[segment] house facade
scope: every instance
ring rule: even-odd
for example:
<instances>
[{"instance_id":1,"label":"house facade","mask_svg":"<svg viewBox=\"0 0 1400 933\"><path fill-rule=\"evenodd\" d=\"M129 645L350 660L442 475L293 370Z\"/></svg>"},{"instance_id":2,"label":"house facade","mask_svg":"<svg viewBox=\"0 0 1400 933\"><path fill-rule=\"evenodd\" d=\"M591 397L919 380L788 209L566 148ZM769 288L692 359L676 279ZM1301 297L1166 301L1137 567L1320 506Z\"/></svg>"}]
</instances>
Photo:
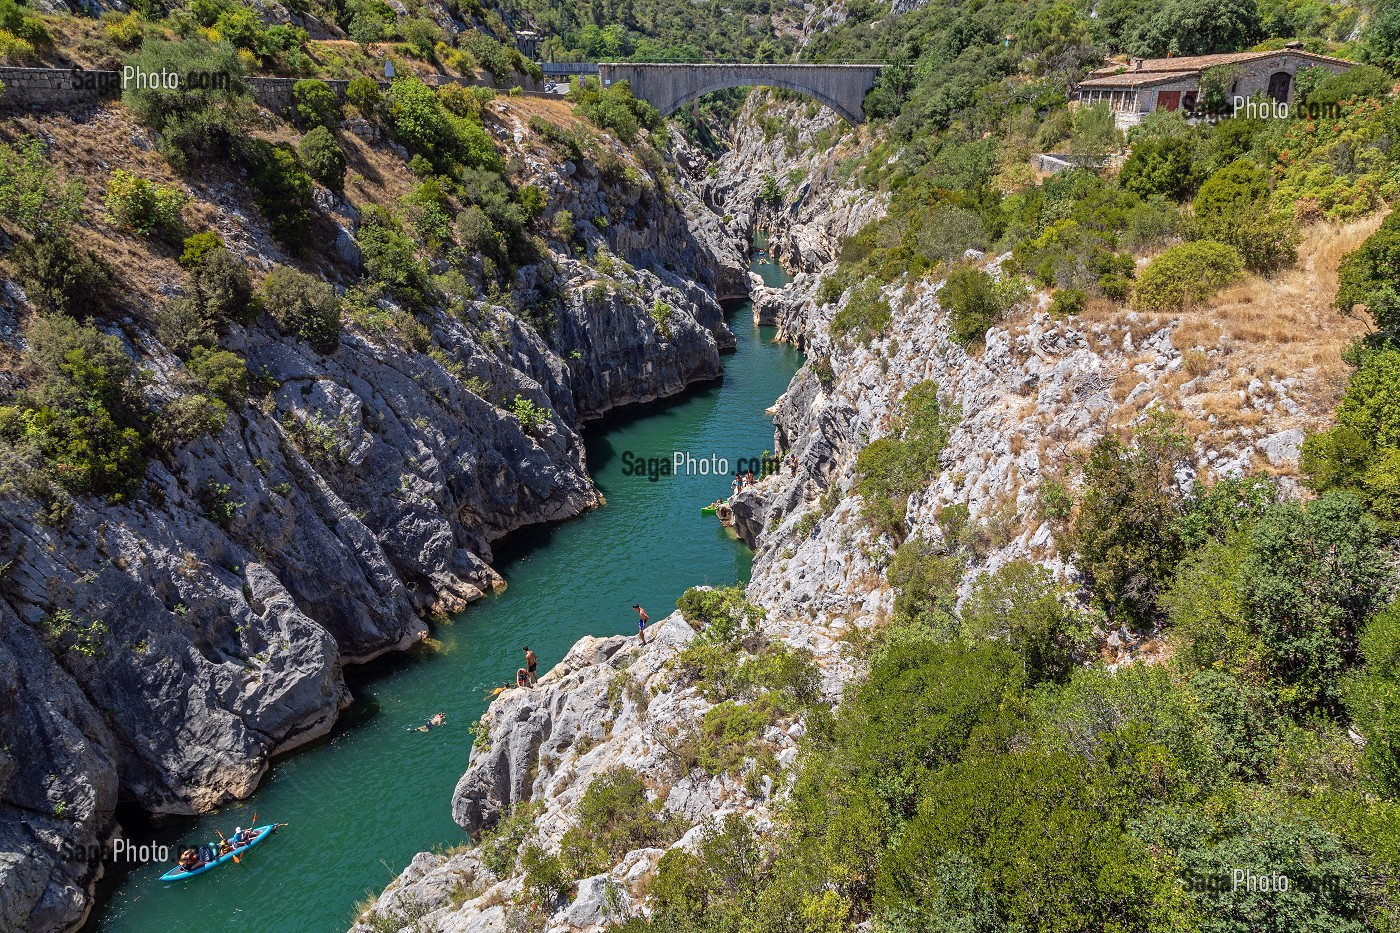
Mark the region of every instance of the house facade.
<instances>
[{"instance_id":1,"label":"house facade","mask_svg":"<svg viewBox=\"0 0 1400 933\"><path fill-rule=\"evenodd\" d=\"M1116 63L1096 70L1077 86L1078 103L1083 106L1106 104L1114 111L1119 129L1128 129L1156 109L1194 111L1199 98L1202 76L1208 69L1227 66L1234 79L1227 93L1227 98L1264 96L1280 104L1293 104L1296 73L1304 67L1322 67L1337 75L1350 69L1356 63L1304 51L1299 43L1276 51L1234 53L1176 58L1134 59L1126 64Z\"/></svg>"}]
</instances>

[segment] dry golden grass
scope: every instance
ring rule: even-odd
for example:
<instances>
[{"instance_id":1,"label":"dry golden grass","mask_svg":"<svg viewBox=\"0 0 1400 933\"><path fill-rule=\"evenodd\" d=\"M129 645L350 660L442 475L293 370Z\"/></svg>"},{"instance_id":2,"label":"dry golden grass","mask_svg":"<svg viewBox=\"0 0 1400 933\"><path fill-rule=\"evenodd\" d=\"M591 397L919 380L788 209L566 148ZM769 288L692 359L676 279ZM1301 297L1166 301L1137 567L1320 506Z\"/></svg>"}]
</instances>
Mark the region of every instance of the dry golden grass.
<instances>
[{"instance_id":1,"label":"dry golden grass","mask_svg":"<svg viewBox=\"0 0 1400 933\"><path fill-rule=\"evenodd\" d=\"M1343 257L1362 243L1379 225L1384 215L1378 214L1341 226L1318 224L1305 231L1297 264L1268 279L1251 276L1218 295L1208 307L1184 313L1173 341L1177 347L1219 347L1225 351L1213 361L1232 373L1229 384L1242 389L1253 377L1265 381L1294 376L1300 383L1290 396L1303 407L1307 418L1329 418L1349 374L1340 353L1355 337L1369 329L1367 320L1343 317L1332 305L1337 289L1337 269ZM1240 402L1236 394L1232 399L1237 419ZM1225 411L1213 411L1222 418Z\"/></svg>"}]
</instances>

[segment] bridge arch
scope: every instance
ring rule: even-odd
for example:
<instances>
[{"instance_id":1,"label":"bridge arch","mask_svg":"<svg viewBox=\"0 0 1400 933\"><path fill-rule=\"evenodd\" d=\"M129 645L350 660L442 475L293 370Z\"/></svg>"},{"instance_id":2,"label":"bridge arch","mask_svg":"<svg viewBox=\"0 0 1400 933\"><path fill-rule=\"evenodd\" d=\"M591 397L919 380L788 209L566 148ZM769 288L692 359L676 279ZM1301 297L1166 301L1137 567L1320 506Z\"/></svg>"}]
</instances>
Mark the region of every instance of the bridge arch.
<instances>
[{"instance_id":1,"label":"bridge arch","mask_svg":"<svg viewBox=\"0 0 1400 933\"><path fill-rule=\"evenodd\" d=\"M830 107L851 125L863 122L863 98L873 86L882 65L816 64L749 64L601 63L598 69L604 85L627 79L633 94L649 102L665 116L704 94L733 87L766 86L788 89L812 98Z\"/></svg>"}]
</instances>

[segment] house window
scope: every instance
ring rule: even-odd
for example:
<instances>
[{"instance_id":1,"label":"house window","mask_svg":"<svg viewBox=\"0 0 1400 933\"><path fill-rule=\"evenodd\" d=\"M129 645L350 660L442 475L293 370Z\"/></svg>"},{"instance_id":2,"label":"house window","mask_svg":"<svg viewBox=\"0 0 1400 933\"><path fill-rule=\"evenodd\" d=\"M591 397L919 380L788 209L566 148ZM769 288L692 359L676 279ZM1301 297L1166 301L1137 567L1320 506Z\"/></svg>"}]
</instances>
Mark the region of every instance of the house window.
<instances>
[{"instance_id":1,"label":"house window","mask_svg":"<svg viewBox=\"0 0 1400 933\"><path fill-rule=\"evenodd\" d=\"M1271 75L1268 85L1268 96L1280 104L1288 103L1291 87L1292 76L1287 71L1278 71Z\"/></svg>"}]
</instances>

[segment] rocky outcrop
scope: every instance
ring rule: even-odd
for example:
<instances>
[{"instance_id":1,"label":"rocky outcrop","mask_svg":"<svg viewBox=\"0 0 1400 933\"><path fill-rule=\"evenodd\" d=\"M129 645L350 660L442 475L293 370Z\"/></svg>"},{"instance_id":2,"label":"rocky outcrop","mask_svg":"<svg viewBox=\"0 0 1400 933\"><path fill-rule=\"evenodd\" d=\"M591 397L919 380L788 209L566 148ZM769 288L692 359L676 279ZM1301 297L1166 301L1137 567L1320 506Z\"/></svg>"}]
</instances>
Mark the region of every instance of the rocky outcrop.
<instances>
[{"instance_id":1,"label":"rocky outcrop","mask_svg":"<svg viewBox=\"0 0 1400 933\"><path fill-rule=\"evenodd\" d=\"M744 778L757 764L751 761L739 775L709 776L682 768L677 751L711 704L692 687L677 684L668 664L696 635L678 612L651 627L645 647L632 637L584 638L531 689L512 689L499 696L483 719L468 769L457 786L452 803L453 819L474 835L490 827L513 808L529 803L535 807L534 827L519 845L537 844L552 852L576 820L574 815L582 795L595 777L622 766L636 772L684 829L736 812L764 827L772 820L767 808L776 787L770 776ZM518 902L523 882L512 872L498 878L476 849L440 855L421 854L361 917L357 931L416 920L453 933L505 933L527 912ZM607 872L579 881L575 897L546 920L544 930L600 930L638 909L664 847L646 847L629 852ZM781 764L794 761L799 724L786 731L772 727L763 738ZM697 834L677 832L676 846L693 844Z\"/></svg>"},{"instance_id":2,"label":"rocky outcrop","mask_svg":"<svg viewBox=\"0 0 1400 933\"><path fill-rule=\"evenodd\" d=\"M723 155L705 189L706 199L719 214L731 217L731 225L747 237L756 232L765 234L771 255L790 271L815 271L836 258L842 241L885 213L888 197L853 186L838 171L843 160L859 154L865 146L860 130L849 127L832 111L814 102L776 102L768 92L756 91L747 100L733 131L732 148Z\"/></svg>"}]
</instances>

